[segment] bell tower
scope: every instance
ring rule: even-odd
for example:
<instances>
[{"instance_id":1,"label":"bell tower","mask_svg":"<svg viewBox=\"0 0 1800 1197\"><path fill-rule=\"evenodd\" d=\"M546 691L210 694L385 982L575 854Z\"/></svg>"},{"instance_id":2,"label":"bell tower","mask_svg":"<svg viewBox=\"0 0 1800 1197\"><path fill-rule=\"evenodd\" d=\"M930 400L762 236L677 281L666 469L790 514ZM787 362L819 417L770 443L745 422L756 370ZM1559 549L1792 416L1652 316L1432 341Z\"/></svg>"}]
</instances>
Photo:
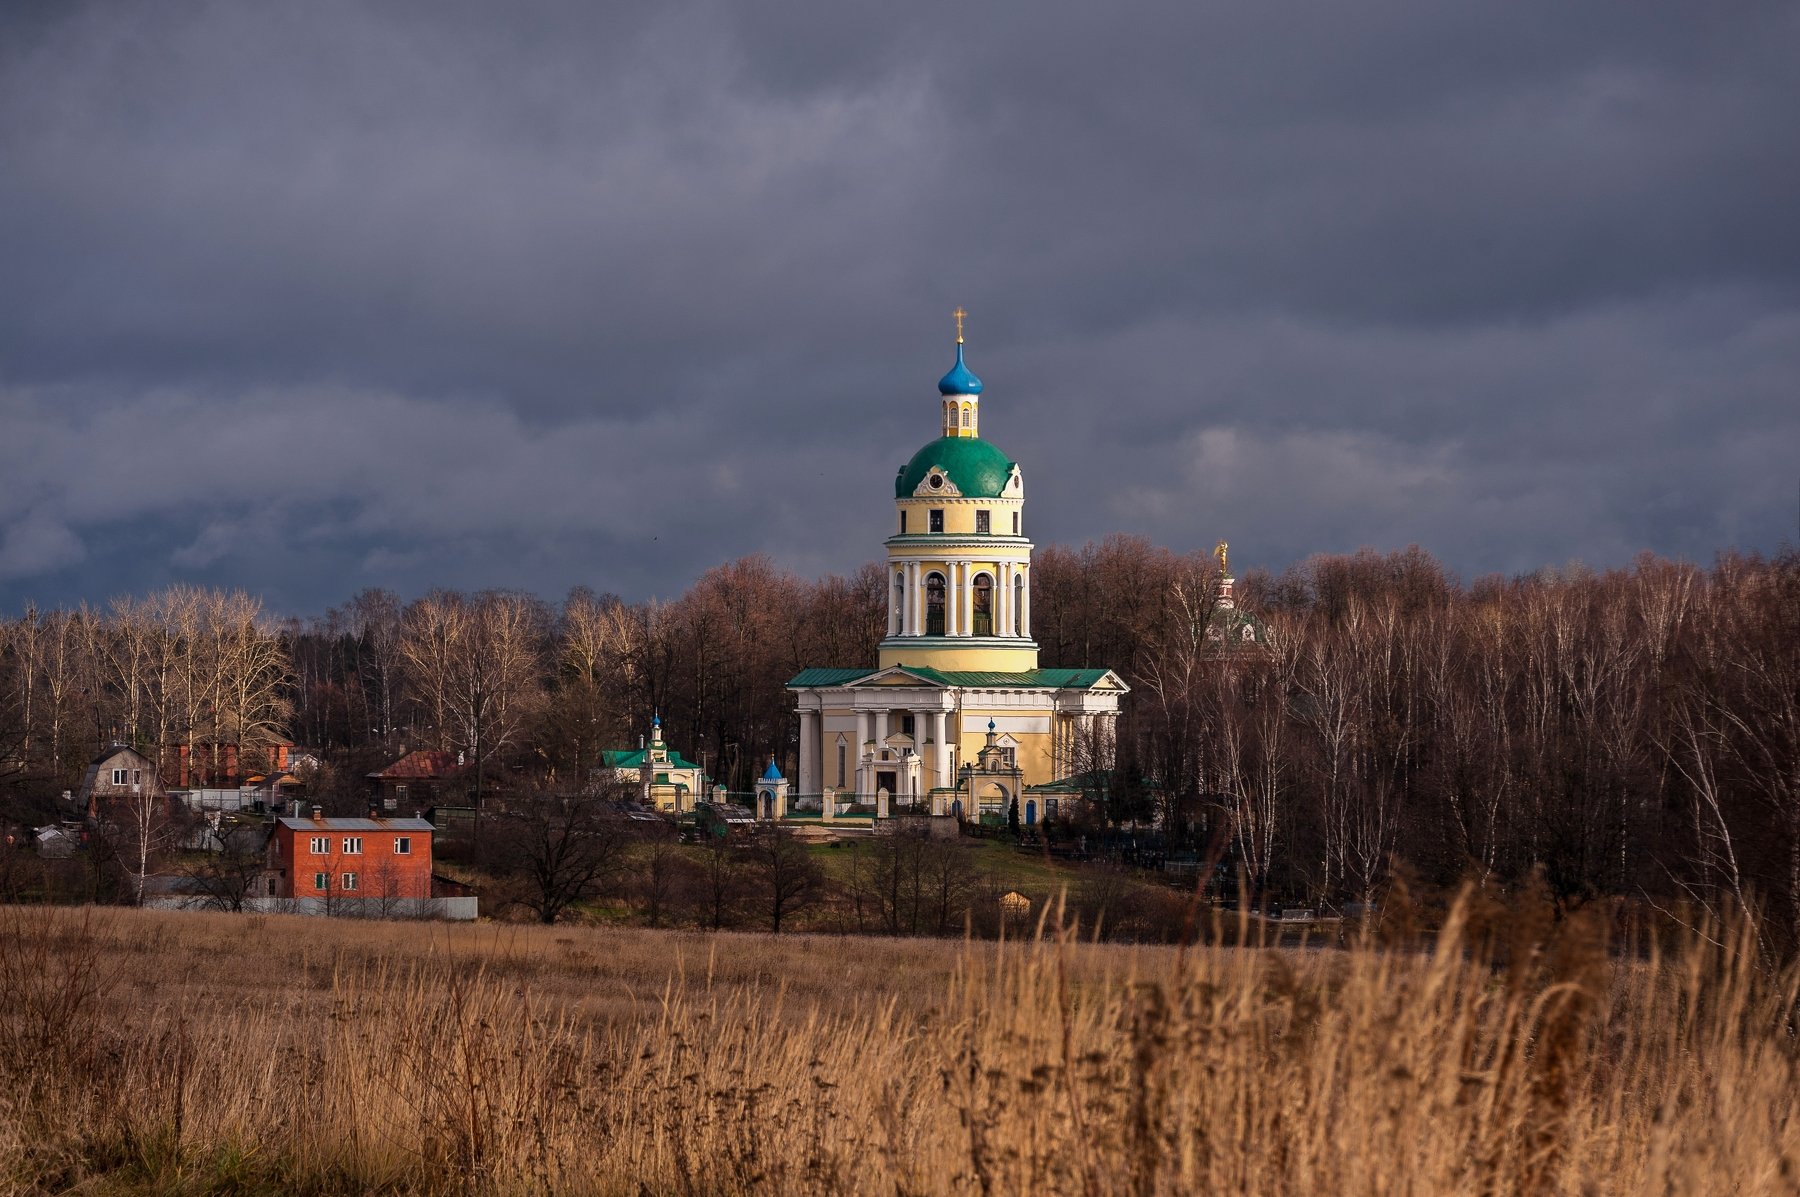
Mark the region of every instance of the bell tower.
<instances>
[{"instance_id":1,"label":"bell tower","mask_svg":"<svg viewBox=\"0 0 1800 1197\"><path fill-rule=\"evenodd\" d=\"M1023 480L1019 466L979 434L979 402L984 384L966 365L963 323L967 313L957 308L956 362L937 384L943 411L940 437L921 448L896 477L897 532L886 541L889 583L888 635L881 643L880 665L914 665L946 670L1022 671L1037 668L1037 647L1030 633L1030 544L1023 529Z\"/></svg>"}]
</instances>

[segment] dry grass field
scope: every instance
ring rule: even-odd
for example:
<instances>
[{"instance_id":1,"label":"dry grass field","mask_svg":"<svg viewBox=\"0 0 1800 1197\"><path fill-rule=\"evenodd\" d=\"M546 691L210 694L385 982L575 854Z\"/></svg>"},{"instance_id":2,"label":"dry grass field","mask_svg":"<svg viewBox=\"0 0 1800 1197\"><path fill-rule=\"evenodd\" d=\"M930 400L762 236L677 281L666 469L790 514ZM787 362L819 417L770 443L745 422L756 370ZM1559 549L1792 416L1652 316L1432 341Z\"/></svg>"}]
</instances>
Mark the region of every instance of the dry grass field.
<instances>
[{"instance_id":1,"label":"dry grass field","mask_svg":"<svg viewBox=\"0 0 1800 1197\"><path fill-rule=\"evenodd\" d=\"M296 918L23 908L0 910L0 1179L10 1192L336 1193L1407 1194L1794 1194L1800 1187L1795 975L1762 972L1727 934L1633 955L1612 950L1589 922L1516 911L1498 919L1464 902L1452 909L1434 949L1310 951L1096 947L1065 937L1006 944L519 927L365 924Z\"/></svg>"}]
</instances>

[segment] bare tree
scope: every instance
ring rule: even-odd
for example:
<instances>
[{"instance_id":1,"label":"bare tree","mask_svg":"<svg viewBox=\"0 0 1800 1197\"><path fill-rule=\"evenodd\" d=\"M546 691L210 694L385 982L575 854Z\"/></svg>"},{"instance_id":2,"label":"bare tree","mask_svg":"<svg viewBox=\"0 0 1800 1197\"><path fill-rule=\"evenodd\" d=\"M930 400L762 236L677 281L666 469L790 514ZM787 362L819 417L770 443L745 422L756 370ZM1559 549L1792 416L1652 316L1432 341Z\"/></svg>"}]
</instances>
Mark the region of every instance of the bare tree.
<instances>
[{"instance_id":1,"label":"bare tree","mask_svg":"<svg viewBox=\"0 0 1800 1197\"><path fill-rule=\"evenodd\" d=\"M399 648L410 682L426 704L439 748L459 747L468 753L475 771L475 802L481 806L490 756L513 745L539 692L548 617L541 603L524 595L495 591L468 598L453 593L434 592L407 608Z\"/></svg>"},{"instance_id":2,"label":"bare tree","mask_svg":"<svg viewBox=\"0 0 1800 1197\"><path fill-rule=\"evenodd\" d=\"M693 921L698 925L715 931L737 924L747 891L746 860L738 845L726 836L708 836L702 842L690 892Z\"/></svg>"},{"instance_id":3,"label":"bare tree","mask_svg":"<svg viewBox=\"0 0 1800 1197\"><path fill-rule=\"evenodd\" d=\"M631 891L649 927L661 927L674 908L684 876L685 859L673 828L661 819L637 825L634 848L630 864Z\"/></svg>"},{"instance_id":4,"label":"bare tree","mask_svg":"<svg viewBox=\"0 0 1800 1197\"><path fill-rule=\"evenodd\" d=\"M553 924L574 904L597 896L627 862L628 832L612 801L587 792L557 793L539 791L515 798L497 824L501 861L522 882L522 901L544 925Z\"/></svg>"},{"instance_id":5,"label":"bare tree","mask_svg":"<svg viewBox=\"0 0 1800 1197\"><path fill-rule=\"evenodd\" d=\"M180 872L207 907L227 912L242 912L251 898L258 897L260 884L267 875L266 848L268 836L264 828L215 818L207 830L212 841L205 852L188 856L181 865Z\"/></svg>"},{"instance_id":6,"label":"bare tree","mask_svg":"<svg viewBox=\"0 0 1800 1197\"><path fill-rule=\"evenodd\" d=\"M770 931L780 933L784 922L817 902L823 889L823 874L817 862L791 829L777 824L760 824L744 852L763 909L768 915Z\"/></svg>"},{"instance_id":7,"label":"bare tree","mask_svg":"<svg viewBox=\"0 0 1800 1197\"><path fill-rule=\"evenodd\" d=\"M139 792L109 800L101 812L103 837L110 842L113 854L129 876L134 903L141 905L146 895L148 879L168 854L178 846L185 830L185 820L157 786L143 785Z\"/></svg>"}]
</instances>

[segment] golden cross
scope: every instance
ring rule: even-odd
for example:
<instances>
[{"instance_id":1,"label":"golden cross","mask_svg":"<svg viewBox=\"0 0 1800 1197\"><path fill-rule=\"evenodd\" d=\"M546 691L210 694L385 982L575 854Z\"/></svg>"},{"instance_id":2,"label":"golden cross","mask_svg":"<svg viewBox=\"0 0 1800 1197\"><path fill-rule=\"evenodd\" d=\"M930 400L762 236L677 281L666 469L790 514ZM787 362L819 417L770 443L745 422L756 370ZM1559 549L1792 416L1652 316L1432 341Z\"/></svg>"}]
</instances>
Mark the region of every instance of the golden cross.
<instances>
[{"instance_id":1,"label":"golden cross","mask_svg":"<svg viewBox=\"0 0 1800 1197\"><path fill-rule=\"evenodd\" d=\"M956 340L958 344L962 344L964 340L963 327L963 321L967 315L966 311L959 306L954 310L953 315L955 319L957 328L957 336Z\"/></svg>"}]
</instances>

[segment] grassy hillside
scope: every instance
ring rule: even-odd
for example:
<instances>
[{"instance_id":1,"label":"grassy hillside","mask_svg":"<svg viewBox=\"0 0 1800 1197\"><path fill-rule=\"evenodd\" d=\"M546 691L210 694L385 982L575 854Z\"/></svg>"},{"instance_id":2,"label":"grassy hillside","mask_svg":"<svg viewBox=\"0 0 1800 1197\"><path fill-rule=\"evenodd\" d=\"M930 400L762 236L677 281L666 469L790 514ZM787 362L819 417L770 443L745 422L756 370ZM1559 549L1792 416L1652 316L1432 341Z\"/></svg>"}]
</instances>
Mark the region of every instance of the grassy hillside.
<instances>
[{"instance_id":1,"label":"grassy hillside","mask_svg":"<svg viewBox=\"0 0 1800 1197\"><path fill-rule=\"evenodd\" d=\"M1009 945L557 927L364 924L298 918L12 908L0 919L0 1187L10 1191L206 1193L1430 1193L1793 1193L1800 1163L1793 974L1766 975L1745 952L1697 939L1625 962L1584 919L1472 916L1459 905L1434 952L1364 946L1348 952L1143 948L1049 942Z\"/></svg>"}]
</instances>

